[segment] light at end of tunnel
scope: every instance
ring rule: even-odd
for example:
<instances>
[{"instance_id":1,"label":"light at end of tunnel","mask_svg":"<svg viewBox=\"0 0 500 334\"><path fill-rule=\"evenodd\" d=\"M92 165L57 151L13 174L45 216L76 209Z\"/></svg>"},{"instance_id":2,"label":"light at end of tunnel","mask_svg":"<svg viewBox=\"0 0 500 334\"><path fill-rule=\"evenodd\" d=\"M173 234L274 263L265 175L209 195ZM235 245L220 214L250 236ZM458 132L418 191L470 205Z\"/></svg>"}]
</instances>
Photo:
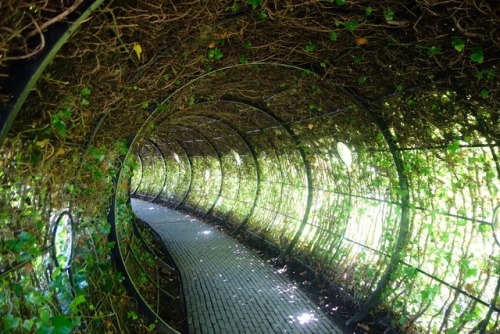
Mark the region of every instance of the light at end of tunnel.
<instances>
[{"instance_id":1,"label":"light at end of tunnel","mask_svg":"<svg viewBox=\"0 0 500 334\"><path fill-rule=\"evenodd\" d=\"M342 161L343 161L347 168L349 168L352 162L352 155L351 151L347 146L347 145L341 142L338 142L337 145L337 150L340 157Z\"/></svg>"}]
</instances>

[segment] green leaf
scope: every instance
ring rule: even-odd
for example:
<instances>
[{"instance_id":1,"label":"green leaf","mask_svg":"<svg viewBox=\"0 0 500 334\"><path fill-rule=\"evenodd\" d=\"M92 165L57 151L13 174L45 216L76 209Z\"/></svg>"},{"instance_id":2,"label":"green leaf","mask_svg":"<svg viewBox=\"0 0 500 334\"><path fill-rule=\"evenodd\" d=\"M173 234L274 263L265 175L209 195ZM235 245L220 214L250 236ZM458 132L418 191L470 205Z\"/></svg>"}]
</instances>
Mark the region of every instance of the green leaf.
<instances>
[{"instance_id":1,"label":"green leaf","mask_svg":"<svg viewBox=\"0 0 500 334\"><path fill-rule=\"evenodd\" d=\"M487 99L489 96L489 91L486 89L482 89L481 92L481 96L483 99Z\"/></svg>"},{"instance_id":2,"label":"green leaf","mask_svg":"<svg viewBox=\"0 0 500 334\"><path fill-rule=\"evenodd\" d=\"M241 55L239 59L239 62L242 64L247 64L248 62L248 57L247 59L246 55Z\"/></svg>"},{"instance_id":3,"label":"green leaf","mask_svg":"<svg viewBox=\"0 0 500 334\"><path fill-rule=\"evenodd\" d=\"M219 60L223 58L223 53L217 48L213 48L215 49L209 50L208 54L208 58L211 59Z\"/></svg>"},{"instance_id":4,"label":"green leaf","mask_svg":"<svg viewBox=\"0 0 500 334\"><path fill-rule=\"evenodd\" d=\"M268 16L266 12L264 11L259 11L259 19L263 20L267 18L268 18Z\"/></svg>"},{"instance_id":5,"label":"green leaf","mask_svg":"<svg viewBox=\"0 0 500 334\"><path fill-rule=\"evenodd\" d=\"M67 107L62 107L64 108L59 109L56 115L58 117L63 120L69 120L71 117L71 109L70 109Z\"/></svg>"},{"instance_id":6,"label":"green leaf","mask_svg":"<svg viewBox=\"0 0 500 334\"><path fill-rule=\"evenodd\" d=\"M466 279L473 276L477 276L478 272L478 269L476 268L468 268L465 273L464 278L466 278Z\"/></svg>"},{"instance_id":7,"label":"green leaf","mask_svg":"<svg viewBox=\"0 0 500 334\"><path fill-rule=\"evenodd\" d=\"M403 90L403 86L400 84L396 86L396 90L398 91L402 91Z\"/></svg>"},{"instance_id":8,"label":"green leaf","mask_svg":"<svg viewBox=\"0 0 500 334\"><path fill-rule=\"evenodd\" d=\"M17 317L15 317L11 314L7 314L7 315L3 317L2 322L3 320L4 330L6 331L10 331L15 329L18 328L21 318Z\"/></svg>"},{"instance_id":9,"label":"green leaf","mask_svg":"<svg viewBox=\"0 0 500 334\"><path fill-rule=\"evenodd\" d=\"M49 326L44 324L40 324L38 327L38 331L37 329L36 334L53 334L54 332L54 328L53 326Z\"/></svg>"},{"instance_id":10,"label":"green leaf","mask_svg":"<svg viewBox=\"0 0 500 334\"><path fill-rule=\"evenodd\" d=\"M358 77L358 82L359 84L363 84L365 83L367 79L366 76L361 75L361 76Z\"/></svg>"},{"instance_id":11,"label":"green leaf","mask_svg":"<svg viewBox=\"0 0 500 334\"><path fill-rule=\"evenodd\" d=\"M81 92L81 96L87 96L91 94L91 89L87 87L84 87Z\"/></svg>"},{"instance_id":12,"label":"green leaf","mask_svg":"<svg viewBox=\"0 0 500 334\"><path fill-rule=\"evenodd\" d=\"M32 328L34 324L34 321L30 319L25 319L27 320L24 320L22 327L27 330L30 331L31 331Z\"/></svg>"},{"instance_id":13,"label":"green leaf","mask_svg":"<svg viewBox=\"0 0 500 334\"><path fill-rule=\"evenodd\" d=\"M464 49L465 45L465 41L460 38L456 37L452 37L452 45L456 50L460 52Z\"/></svg>"},{"instance_id":14,"label":"green leaf","mask_svg":"<svg viewBox=\"0 0 500 334\"><path fill-rule=\"evenodd\" d=\"M245 2L253 6L251 7L254 9L256 9L262 2L262 0L245 0Z\"/></svg>"},{"instance_id":15,"label":"green leaf","mask_svg":"<svg viewBox=\"0 0 500 334\"><path fill-rule=\"evenodd\" d=\"M496 76L496 71L493 69L489 69L487 72L487 80L489 81L493 80Z\"/></svg>"},{"instance_id":16,"label":"green leaf","mask_svg":"<svg viewBox=\"0 0 500 334\"><path fill-rule=\"evenodd\" d=\"M441 54L442 53L442 49L440 47L432 46L432 47L428 49L427 54L428 56L432 56Z\"/></svg>"},{"instance_id":17,"label":"green leaf","mask_svg":"<svg viewBox=\"0 0 500 334\"><path fill-rule=\"evenodd\" d=\"M386 8L385 15L385 19L388 21L390 21L394 19L394 14L395 14L393 10L389 8L387 10Z\"/></svg>"},{"instance_id":18,"label":"green leaf","mask_svg":"<svg viewBox=\"0 0 500 334\"><path fill-rule=\"evenodd\" d=\"M483 72L477 72L475 75L475 76L477 79L477 80L481 81L484 77L484 76Z\"/></svg>"},{"instance_id":19,"label":"green leaf","mask_svg":"<svg viewBox=\"0 0 500 334\"><path fill-rule=\"evenodd\" d=\"M250 49L252 47L252 43L250 42L246 42L245 41L244 46L246 49Z\"/></svg>"},{"instance_id":20,"label":"green leaf","mask_svg":"<svg viewBox=\"0 0 500 334\"><path fill-rule=\"evenodd\" d=\"M345 4L345 0L336 0L336 4L339 6L343 6Z\"/></svg>"},{"instance_id":21,"label":"green leaf","mask_svg":"<svg viewBox=\"0 0 500 334\"><path fill-rule=\"evenodd\" d=\"M332 41L336 41L337 39L337 33L335 31L331 31L330 34L330 40Z\"/></svg>"},{"instance_id":22,"label":"green leaf","mask_svg":"<svg viewBox=\"0 0 500 334\"><path fill-rule=\"evenodd\" d=\"M74 298L70 304L70 309L73 314L74 314L78 313L79 309L78 306L86 302L84 295L79 295Z\"/></svg>"},{"instance_id":23,"label":"green leaf","mask_svg":"<svg viewBox=\"0 0 500 334\"><path fill-rule=\"evenodd\" d=\"M344 22L344 27L347 29L352 31L358 28L359 25L357 21L355 20L351 20L353 21L349 21L345 23Z\"/></svg>"},{"instance_id":24,"label":"green leaf","mask_svg":"<svg viewBox=\"0 0 500 334\"><path fill-rule=\"evenodd\" d=\"M82 97L80 103L82 106L86 106L90 105L90 99L89 101L86 97Z\"/></svg>"},{"instance_id":25,"label":"green leaf","mask_svg":"<svg viewBox=\"0 0 500 334\"><path fill-rule=\"evenodd\" d=\"M305 47L305 51L308 52L313 52L315 48L315 46L310 40L307 45Z\"/></svg>"},{"instance_id":26,"label":"green leaf","mask_svg":"<svg viewBox=\"0 0 500 334\"><path fill-rule=\"evenodd\" d=\"M138 317L137 313L133 311L129 311L128 313L127 311L127 317L128 319L137 320L138 318Z\"/></svg>"},{"instance_id":27,"label":"green leaf","mask_svg":"<svg viewBox=\"0 0 500 334\"><path fill-rule=\"evenodd\" d=\"M57 334L70 334L73 329L75 326L66 316L62 315L58 315L53 317L51 321L54 327L54 333Z\"/></svg>"},{"instance_id":28,"label":"green leaf","mask_svg":"<svg viewBox=\"0 0 500 334\"><path fill-rule=\"evenodd\" d=\"M374 10L370 7L367 7L365 10L365 16L367 16L367 17L371 15L373 11Z\"/></svg>"},{"instance_id":29,"label":"green leaf","mask_svg":"<svg viewBox=\"0 0 500 334\"><path fill-rule=\"evenodd\" d=\"M470 57L471 61L475 62L479 64L483 63L484 59L484 57L483 52L481 47L478 47L474 48L473 52Z\"/></svg>"}]
</instances>

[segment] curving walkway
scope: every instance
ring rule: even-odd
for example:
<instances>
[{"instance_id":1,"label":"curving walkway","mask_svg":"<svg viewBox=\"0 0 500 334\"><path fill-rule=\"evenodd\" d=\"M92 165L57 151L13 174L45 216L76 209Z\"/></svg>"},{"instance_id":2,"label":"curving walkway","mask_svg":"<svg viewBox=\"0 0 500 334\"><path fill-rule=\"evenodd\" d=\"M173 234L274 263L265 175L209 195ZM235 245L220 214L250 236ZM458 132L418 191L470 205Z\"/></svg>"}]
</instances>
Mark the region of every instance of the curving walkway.
<instances>
[{"instance_id":1,"label":"curving walkway","mask_svg":"<svg viewBox=\"0 0 500 334\"><path fill-rule=\"evenodd\" d=\"M341 332L308 298L274 269L232 238L210 226L182 213L151 203L133 199L132 206L137 217L149 223L162 237L170 254L180 270L187 310L189 333L195 334L204 333L228 333L232 334L249 333L292 333L329 334Z\"/></svg>"}]
</instances>

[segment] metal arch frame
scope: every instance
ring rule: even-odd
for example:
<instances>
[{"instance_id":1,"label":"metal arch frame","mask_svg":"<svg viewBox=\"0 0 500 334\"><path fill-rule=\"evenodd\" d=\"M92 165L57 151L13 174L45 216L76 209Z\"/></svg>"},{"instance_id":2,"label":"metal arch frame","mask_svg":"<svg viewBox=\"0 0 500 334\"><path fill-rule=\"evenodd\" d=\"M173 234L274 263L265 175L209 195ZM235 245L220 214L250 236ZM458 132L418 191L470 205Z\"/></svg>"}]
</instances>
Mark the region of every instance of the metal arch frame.
<instances>
[{"instance_id":1,"label":"metal arch frame","mask_svg":"<svg viewBox=\"0 0 500 334\"><path fill-rule=\"evenodd\" d=\"M127 268L126 262L126 258L124 257L120 248L117 227L117 192L115 191L111 194L110 209L107 216L107 220L110 226L110 232L108 236L108 240L115 243L110 252L111 259L115 262L118 271L120 271L124 277L123 284L128 293L137 300L138 307L145 316L151 320L158 320L164 327L166 333L178 334L179 332L166 323L151 307L145 300L135 285ZM120 156L117 160L117 167L118 171L112 180L114 188L116 189L123 175L123 163L131 152L129 151L124 155Z\"/></svg>"},{"instance_id":2,"label":"metal arch frame","mask_svg":"<svg viewBox=\"0 0 500 334\"><path fill-rule=\"evenodd\" d=\"M392 136L388 128L383 119L374 113L369 105L363 101L353 89L345 87L339 87L344 93L348 97L359 107L363 110L368 117L375 123L386 142L392 155L399 179L399 189L401 193L401 216L399 224L399 232L390 261L384 273L377 283L377 286L363 307L353 316L347 320L346 325L350 325L359 322L366 318L371 311L380 304L383 291L387 288L391 281L391 275L401 263L401 255L408 242L410 227L410 211L409 184L407 177L404 171L404 163L396 141Z\"/></svg>"},{"instance_id":3,"label":"metal arch frame","mask_svg":"<svg viewBox=\"0 0 500 334\"><path fill-rule=\"evenodd\" d=\"M221 101L243 105L259 111L275 121L290 137L301 158L303 167L306 175L307 189L306 206L302 220L300 225L294 236L289 244L285 249L278 257L277 259L281 259L290 253L298 242L307 223L312 206L313 200L313 195L314 187L313 189L311 168L305 151L299 138L295 132L282 120L270 110L267 107L258 105L249 101L237 99L224 98L219 101Z\"/></svg>"},{"instance_id":4,"label":"metal arch frame","mask_svg":"<svg viewBox=\"0 0 500 334\"><path fill-rule=\"evenodd\" d=\"M251 212L242 222L232 233L234 234L244 228L248 222L251 216L255 210L258 198L255 197L254 206ZM270 139L271 145L273 148L276 156L276 160L279 167L279 171L282 179L284 177L284 173L281 160L279 157L278 151L272 139ZM283 205L283 201L279 201L277 206L272 211L268 210L274 213L274 218L270 220L269 225L268 223L267 228L275 222L277 216L280 214L280 209ZM239 106L241 104L230 100L218 100L216 101L206 101L200 103L219 102L231 103ZM280 185L280 198L282 197L285 183L281 182ZM261 112L263 111L248 105L244 105L249 109L257 110ZM276 119L271 118L278 126L282 128L281 124L275 120ZM261 181L260 174L260 169L259 172L259 190ZM258 160L256 152L255 155L258 167L259 167ZM260 129L264 134L265 129ZM247 136L241 134L245 137Z\"/></svg>"},{"instance_id":5,"label":"metal arch frame","mask_svg":"<svg viewBox=\"0 0 500 334\"><path fill-rule=\"evenodd\" d=\"M183 152L186 157L187 161L187 165L189 166L189 181L187 187L181 200L185 198L190 190L191 188L193 177L192 162L184 147L182 146L180 142L173 140L174 144L175 142ZM174 205L174 209L176 209L180 204L180 202ZM181 169L179 165L179 168L178 175L180 175ZM183 182L179 182L180 185Z\"/></svg>"},{"instance_id":6,"label":"metal arch frame","mask_svg":"<svg viewBox=\"0 0 500 334\"><path fill-rule=\"evenodd\" d=\"M269 65L279 66L286 67L291 67L303 70L305 68L298 67L291 65L260 62L261 63L251 63L250 65L254 64ZM202 75L183 86L178 90L168 97L165 101L169 100L173 96L179 91L180 91L194 82L204 77L206 75ZM400 241L403 241L402 234L403 227L400 222L400 232L396 246L398 246ZM356 99L359 103L355 103L359 106L363 106L361 105L368 106L358 95ZM392 139L386 131L385 133L382 133L387 143L390 143ZM211 72L212 73L225 70L236 67L241 65L233 65L235 66L230 66ZM397 203L402 204L409 205L409 199L408 194L401 193L403 194L401 195L407 199L406 203ZM318 71L314 69L312 70L305 69L313 73L318 74ZM350 319L351 323L356 321L354 317ZM394 150L390 150L394 157L395 154ZM402 159L399 159L399 162L403 162ZM399 176L401 182L401 173ZM400 181L400 190L402 187ZM402 215L401 220L405 217ZM339 86L339 90L343 88ZM406 230L406 234L410 233ZM377 305L375 305L369 309L371 309ZM500 286L500 280L499 283ZM498 165L497 168L498 170ZM373 293L372 296L373 298ZM359 311L358 314L359 316Z\"/></svg>"},{"instance_id":7,"label":"metal arch frame","mask_svg":"<svg viewBox=\"0 0 500 334\"><path fill-rule=\"evenodd\" d=\"M140 178L138 183L133 192L130 193L130 197L131 196L135 195L138 190L139 189L142 182L143 174L143 167L142 160L139 154L139 153L135 155L139 162L140 166Z\"/></svg>"},{"instance_id":8,"label":"metal arch frame","mask_svg":"<svg viewBox=\"0 0 500 334\"><path fill-rule=\"evenodd\" d=\"M348 180L348 194L347 213L347 217L345 218L343 226L340 234L338 243L336 245L332 244L329 248L328 252L332 252L335 248L335 251L331 256L327 263L319 273L320 278L323 275L324 271L330 267L332 263L336 258L341 248L343 241L346 239L345 236L351 218L352 200L353 196L352 191L352 179L350 170L346 163L341 159L346 169ZM330 229L327 230L330 234L332 234ZM339 154L338 150L337 152L338 156Z\"/></svg>"},{"instance_id":9,"label":"metal arch frame","mask_svg":"<svg viewBox=\"0 0 500 334\"><path fill-rule=\"evenodd\" d=\"M284 174L282 161L277 153L278 151L274 142L269 135L269 139L273 150L275 155L276 155L276 159L279 171L279 175L280 174L282 179L284 178ZM278 204L272 211L268 209L265 209L274 213L274 218L267 224L266 229L267 229L273 224L276 219L276 217L280 214L280 210L283 205L283 201L278 201ZM285 182L281 182L280 185L280 199L283 195ZM250 217L249 217L245 223L240 227L237 229L240 230L246 227ZM264 129L261 129L260 132L264 134L265 132L268 128ZM259 182L260 184L262 180L260 178ZM261 236L260 234L261 238L263 238L262 234ZM267 179L266 182L268 182Z\"/></svg>"},{"instance_id":10,"label":"metal arch frame","mask_svg":"<svg viewBox=\"0 0 500 334\"><path fill-rule=\"evenodd\" d=\"M487 126L479 116L473 107L472 109L472 113L476 119L480 130L485 138L487 139L489 148L496 166L497 173L497 177L500 178L500 166L498 157L494 149L494 147L499 145L492 145L493 140L490 135L490 132ZM497 281L497 285L495 289L494 296L492 297L490 306L488 312L483 320L479 330L480 334L484 334L492 315L496 308L496 302L498 297L500 293L500 276ZM493 212L492 220L492 224L493 236L496 243L500 246L500 242L497 237L495 226L496 228L495 220L497 215L500 215L500 206L497 205Z\"/></svg>"},{"instance_id":11,"label":"metal arch frame","mask_svg":"<svg viewBox=\"0 0 500 334\"><path fill-rule=\"evenodd\" d=\"M161 159L163 163L164 169L164 176L162 185L159 192L157 194L150 202L154 203L163 192L165 185L166 185L167 175L168 172L164 154L163 153L158 146L153 140L149 139L148 138L148 142L152 144L160 155Z\"/></svg>"},{"instance_id":12,"label":"metal arch frame","mask_svg":"<svg viewBox=\"0 0 500 334\"><path fill-rule=\"evenodd\" d=\"M201 137L202 139L208 143L214 152L217 158L218 163L219 161L219 166L221 175L218 194L215 200L210 207L210 209L206 211L205 212L202 217L206 217L213 209L219 198L222 191L222 186L224 179L224 169L222 168L222 164L221 157L220 153L215 146L207 137L203 135L198 131L192 128L185 126L176 124L172 126L175 127L191 131L195 133ZM197 207L198 205L201 202L198 202ZM187 199L187 194L186 197Z\"/></svg>"},{"instance_id":13,"label":"metal arch frame","mask_svg":"<svg viewBox=\"0 0 500 334\"><path fill-rule=\"evenodd\" d=\"M174 210L179 208L184 202L187 198L191 190L193 182L193 167L191 158L187 152L187 151L181 142L175 141L183 151L188 161L190 179L189 180L188 186L181 200L174 206Z\"/></svg>"},{"instance_id":14,"label":"metal arch frame","mask_svg":"<svg viewBox=\"0 0 500 334\"><path fill-rule=\"evenodd\" d=\"M232 130L241 140L245 145L250 153L253 161L256 172L256 188L254 197L252 205L250 210L242 221L246 222L253 213L256 205L260 187L260 177L259 164L257 159L255 150L253 146L243 134L233 126L222 120L212 116L198 115L188 115L181 118L193 117L200 118L204 118L212 120L221 124ZM211 214L214 208L216 203L220 197L222 192L223 186L222 188L223 181L222 177L221 187L217 199L214 204L209 211L207 211L206 215ZM238 194L240 190L240 182L238 182ZM202 103L208 103L207 101ZM231 232L235 234L235 231ZM240 227L236 228L239 229ZM221 175L224 176L224 174Z\"/></svg>"},{"instance_id":15,"label":"metal arch frame","mask_svg":"<svg viewBox=\"0 0 500 334\"><path fill-rule=\"evenodd\" d=\"M174 206L174 210L176 210L184 204L189 196L189 193L190 195L193 184L193 163L191 159L191 157L187 152L186 148L182 145L182 141L176 141L183 150L189 163L190 176L188 188L184 194L184 195L179 203ZM192 129L191 128L185 127L185 129L192 131L198 134L199 133ZM176 127L182 128L182 126L175 125L178 126Z\"/></svg>"},{"instance_id":16,"label":"metal arch frame","mask_svg":"<svg viewBox=\"0 0 500 334\"><path fill-rule=\"evenodd\" d=\"M67 270L71 268L71 263L73 258L74 248L74 223L72 215L70 210L66 210L61 212L58 217L54 224L53 229L51 235L51 243L53 246L51 250L51 256L53 259L56 266L57 267L61 265L57 259L56 240L56 235L58 227L63 217L67 216L70 222L71 232L71 237L69 257L66 262L65 266L62 269Z\"/></svg>"},{"instance_id":17,"label":"metal arch frame","mask_svg":"<svg viewBox=\"0 0 500 334\"><path fill-rule=\"evenodd\" d=\"M162 154L162 157L164 161L165 168L165 172L166 172L164 181L162 187L162 191L151 201L153 202L157 201L160 198L163 193L166 186L167 180L167 175L168 171L167 164L167 159L165 154L162 153L164 152L160 150ZM169 143L165 141L160 142L164 145L166 145L171 152L175 152L174 151ZM178 173L176 174L180 175L180 167L178 167ZM159 150L159 145L155 143L158 147ZM177 163L178 165L180 164L178 163Z\"/></svg>"},{"instance_id":18,"label":"metal arch frame","mask_svg":"<svg viewBox=\"0 0 500 334\"><path fill-rule=\"evenodd\" d=\"M146 146L148 144L152 146L157 153L159 153L161 159L163 156L154 142L148 139L143 144L141 148ZM145 169L144 165L142 164L141 163L142 168L141 169L141 184L139 184L137 191L139 191L140 187L142 184L143 177ZM148 197L154 197L147 194L145 195ZM138 155L140 156L140 152ZM149 201L152 202L152 200Z\"/></svg>"}]
</instances>

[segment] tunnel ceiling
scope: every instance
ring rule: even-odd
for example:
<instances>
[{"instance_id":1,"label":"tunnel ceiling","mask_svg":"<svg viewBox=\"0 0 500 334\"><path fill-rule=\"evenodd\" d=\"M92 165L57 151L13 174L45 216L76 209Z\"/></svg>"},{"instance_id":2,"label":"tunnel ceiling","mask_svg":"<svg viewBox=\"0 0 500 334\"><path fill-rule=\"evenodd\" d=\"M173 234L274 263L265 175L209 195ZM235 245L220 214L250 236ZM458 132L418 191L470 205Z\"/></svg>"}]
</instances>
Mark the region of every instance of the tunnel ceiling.
<instances>
[{"instance_id":1,"label":"tunnel ceiling","mask_svg":"<svg viewBox=\"0 0 500 334\"><path fill-rule=\"evenodd\" d=\"M69 208L79 228L75 242L81 263L90 246L106 250L105 239L91 234L104 219L113 190L109 181L119 173L118 156L127 154L134 170L129 193L226 223L236 232L253 233L275 245L283 257L294 256L359 300L359 310L349 321L361 321L371 310L388 311L392 324L404 331L426 328L432 332L495 331L499 325L499 238L494 212L500 203L499 127L499 13L496 1L254 1L217 2L105 1L56 54L26 100L3 145L1 178L14 192L3 191L4 210L15 224L3 219L1 228L13 241L21 230L30 232L37 247L44 249L54 243L48 235L58 227L57 216ZM59 8L24 2L19 8L8 2L1 8L12 14L10 20L2 18L0 73L7 78L36 42L28 36ZM2 273L14 270L17 256L9 247L1 262ZM19 206L37 213L35 221L17 211ZM2 94L2 103L8 103L11 96ZM21 33L8 35L22 25Z\"/></svg>"}]
</instances>

